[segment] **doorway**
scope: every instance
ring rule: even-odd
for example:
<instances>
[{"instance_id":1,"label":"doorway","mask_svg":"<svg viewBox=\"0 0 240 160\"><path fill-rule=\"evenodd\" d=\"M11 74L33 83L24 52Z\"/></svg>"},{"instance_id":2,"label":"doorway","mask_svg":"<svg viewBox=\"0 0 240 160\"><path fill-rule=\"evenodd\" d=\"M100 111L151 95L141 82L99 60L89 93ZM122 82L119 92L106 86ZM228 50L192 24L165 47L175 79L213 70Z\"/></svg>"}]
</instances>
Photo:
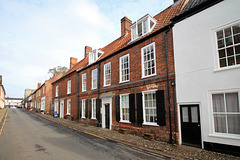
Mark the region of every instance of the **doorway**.
<instances>
[{"instance_id":1,"label":"doorway","mask_svg":"<svg viewBox=\"0 0 240 160\"><path fill-rule=\"evenodd\" d=\"M180 105L180 110L181 126L181 130L182 144L198 147L200 147L202 146L201 139L201 134L200 119L199 106L198 104L196 105Z\"/></svg>"},{"instance_id":2,"label":"doorway","mask_svg":"<svg viewBox=\"0 0 240 160\"><path fill-rule=\"evenodd\" d=\"M64 100L60 100L60 113L59 117L62 118L64 117Z\"/></svg>"},{"instance_id":3,"label":"doorway","mask_svg":"<svg viewBox=\"0 0 240 160\"><path fill-rule=\"evenodd\" d=\"M102 128L106 128L110 130L111 130L112 126L112 104L111 106L112 102L112 99L110 98L105 98L103 99L102 100L102 106L101 110L102 116Z\"/></svg>"},{"instance_id":4,"label":"doorway","mask_svg":"<svg viewBox=\"0 0 240 160\"><path fill-rule=\"evenodd\" d=\"M108 103L106 104L105 105L105 128L109 129L110 120L109 109L110 111L109 107L110 109L110 104Z\"/></svg>"}]
</instances>

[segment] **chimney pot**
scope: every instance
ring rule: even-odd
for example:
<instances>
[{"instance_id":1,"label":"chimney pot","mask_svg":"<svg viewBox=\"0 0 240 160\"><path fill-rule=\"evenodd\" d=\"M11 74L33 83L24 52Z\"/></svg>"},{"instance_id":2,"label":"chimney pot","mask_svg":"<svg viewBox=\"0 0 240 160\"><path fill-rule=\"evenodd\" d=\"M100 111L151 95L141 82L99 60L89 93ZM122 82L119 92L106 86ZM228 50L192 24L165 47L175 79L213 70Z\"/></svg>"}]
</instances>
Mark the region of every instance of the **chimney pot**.
<instances>
[{"instance_id":1,"label":"chimney pot","mask_svg":"<svg viewBox=\"0 0 240 160\"><path fill-rule=\"evenodd\" d=\"M71 57L70 58L70 68L72 68L76 63L77 65L77 58Z\"/></svg>"},{"instance_id":2,"label":"chimney pot","mask_svg":"<svg viewBox=\"0 0 240 160\"><path fill-rule=\"evenodd\" d=\"M132 23L132 21L126 17L123 17L121 20L121 36L125 36L128 32L130 32L131 29L130 26Z\"/></svg>"}]
</instances>

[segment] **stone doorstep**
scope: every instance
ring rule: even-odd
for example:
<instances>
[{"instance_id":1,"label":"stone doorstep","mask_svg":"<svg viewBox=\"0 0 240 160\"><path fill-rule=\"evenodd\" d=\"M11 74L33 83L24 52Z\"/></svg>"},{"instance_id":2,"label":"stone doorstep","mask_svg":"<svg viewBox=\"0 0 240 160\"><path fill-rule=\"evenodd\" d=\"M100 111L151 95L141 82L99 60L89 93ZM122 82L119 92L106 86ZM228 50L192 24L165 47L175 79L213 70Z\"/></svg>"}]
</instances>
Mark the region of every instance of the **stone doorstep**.
<instances>
[{"instance_id":1,"label":"stone doorstep","mask_svg":"<svg viewBox=\"0 0 240 160\"><path fill-rule=\"evenodd\" d=\"M193 147L185 145L178 145L178 148L182 150L185 150L194 152L198 152L199 153L203 151L203 149L195 147Z\"/></svg>"},{"instance_id":2,"label":"stone doorstep","mask_svg":"<svg viewBox=\"0 0 240 160\"><path fill-rule=\"evenodd\" d=\"M119 131L119 133L124 134L126 134L128 130L124 128L120 128Z\"/></svg>"},{"instance_id":3,"label":"stone doorstep","mask_svg":"<svg viewBox=\"0 0 240 160\"><path fill-rule=\"evenodd\" d=\"M144 139L150 140L151 141L155 139L155 135L156 134L147 132L145 133L144 134Z\"/></svg>"}]
</instances>

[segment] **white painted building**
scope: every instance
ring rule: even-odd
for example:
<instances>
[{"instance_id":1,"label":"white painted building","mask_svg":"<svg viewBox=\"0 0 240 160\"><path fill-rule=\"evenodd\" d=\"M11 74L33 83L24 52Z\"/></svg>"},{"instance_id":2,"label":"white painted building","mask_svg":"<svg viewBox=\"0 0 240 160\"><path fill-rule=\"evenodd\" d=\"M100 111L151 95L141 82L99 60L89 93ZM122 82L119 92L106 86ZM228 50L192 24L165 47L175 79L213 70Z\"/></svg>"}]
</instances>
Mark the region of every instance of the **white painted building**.
<instances>
[{"instance_id":1,"label":"white painted building","mask_svg":"<svg viewBox=\"0 0 240 160\"><path fill-rule=\"evenodd\" d=\"M22 102L23 98L11 98L7 97L6 99L5 97L5 107L10 107L8 108L13 107L22 107Z\"/></svg>"},{"instance_id":2,"label":"white painted building","mask_svg":"<svg viewBox=\"0 0 240 160\"><path fill-rule=\"evenodd\" d=\"M176 81L176 90L179 118L180 144L194 145L211 150L230 150L230 152L240 154L240 64L240 0L216 0L215 2L208 0L189 0L182 13L173 20L175 24L173 28L174 50Z\"/></svg>"}]
</instances>

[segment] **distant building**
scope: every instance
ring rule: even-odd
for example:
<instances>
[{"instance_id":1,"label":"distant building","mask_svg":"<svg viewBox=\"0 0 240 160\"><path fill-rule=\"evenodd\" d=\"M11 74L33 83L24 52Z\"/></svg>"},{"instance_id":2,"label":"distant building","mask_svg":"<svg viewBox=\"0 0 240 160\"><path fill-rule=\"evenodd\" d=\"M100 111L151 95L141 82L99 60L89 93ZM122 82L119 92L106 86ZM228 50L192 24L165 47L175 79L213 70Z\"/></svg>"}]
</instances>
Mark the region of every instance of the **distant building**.
<instances>
[{"instance_id":1,"label":"distant building","mask_svg":"<svg viewBox=\"0 0 240 160\"><path fill-rule=\"evenodd\" d=\"M5 97L5 107L10 107L8 108L13 107L22 107L22 103L21 103L23 99L24 98L11 98L7 97L6 99Z\"/></svg>"},{"instance_id":2,"label":"distant building","mask_svg":"<svg viewBox=\"0 0 240 160\"><path fill-rule=\"evenodd\" d=\"M2 75L0 75L0 108L4 108L4 104L5 98L6 93L3 85L2 84Z\"/></svg>"}]
</instances>

